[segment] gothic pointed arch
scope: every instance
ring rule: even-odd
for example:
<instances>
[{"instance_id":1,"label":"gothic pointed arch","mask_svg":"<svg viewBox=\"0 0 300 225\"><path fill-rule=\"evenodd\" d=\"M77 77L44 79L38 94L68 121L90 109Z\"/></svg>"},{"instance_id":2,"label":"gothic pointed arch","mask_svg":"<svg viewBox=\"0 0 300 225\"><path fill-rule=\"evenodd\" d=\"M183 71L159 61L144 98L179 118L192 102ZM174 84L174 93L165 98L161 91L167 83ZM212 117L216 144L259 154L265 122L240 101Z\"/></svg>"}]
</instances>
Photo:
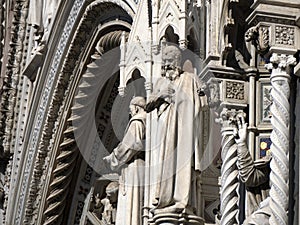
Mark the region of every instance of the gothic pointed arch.
<instances>
[{"instance_id":1,"label":"gothic pointed arch","mask_svg":"<svg viewBox=\"0 0 300 225\"><path fill-rule=\"evenodd\" d=\"M94 62L99 61L103 54L118 46L120 43L121 34L124 32L128 35L131 26L134 10L125 2L100 0L96 1L87 1L82 7L80 13L76 14L76 19L70 15L69 19L78 21L71 30L76 30L68 40L72 40L66 46L64 56L56 63L61 65L55 76L56 83L51 91L49 106L39 141L38 148L33 165L33 169L32 176L29 187L28 195L25 202L23 223L28 224L64 224L68 223L68 216L70 212L70 203L68 199L73 193L77 179L76 173L79 165L84 161L79 153L78 146L74 137L74 132L77 128L73 126L76 118L72 117L71 110L73 99L80 98L75 90L79 84L79 80L83 77L89 81L93 74L87 72L93 70ZM111 76L115 78L111 80L104 87L107 93L115 92L118 85L118 76ZM105 106L98 99L98 104Z\"/></svg>"},{"instance_id":2,"label":"gothic pointed arch","mask_svg":"<svg viewBox=\"0 0 300 225\"><path fill-rule=\"evenodd\" d=\"M145 78L142 75L139 69L138 70L137 68L133 70L131 77L128 81L126 85L126 86L130 85L133 89L134 95L137 96L146 96L145 85L144 87L145 82Z\"/></svg>"},{"instance_id":3,"label":"gothic pointed arch","mask_svg":"<svg viewBox=\"0 0 300 225\"><path fill-rule=\"evenodd\" d=\"M166 28L164 36L167 42L172 42L170 43L178 44L179 42L179 38L178 34L175 33L174 28L170 25Z\"/></svg>"}]
</instances>

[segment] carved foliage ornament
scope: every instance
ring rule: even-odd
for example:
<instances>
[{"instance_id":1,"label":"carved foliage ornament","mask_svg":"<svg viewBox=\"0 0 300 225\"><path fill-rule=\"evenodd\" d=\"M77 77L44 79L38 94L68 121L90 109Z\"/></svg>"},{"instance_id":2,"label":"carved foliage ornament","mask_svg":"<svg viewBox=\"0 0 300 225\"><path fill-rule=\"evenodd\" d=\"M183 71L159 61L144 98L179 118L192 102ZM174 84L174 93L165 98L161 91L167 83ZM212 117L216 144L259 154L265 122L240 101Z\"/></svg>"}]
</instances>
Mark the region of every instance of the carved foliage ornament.
<instances>
[{"instance_id":1,"label":"carved foliage ornament","mask_svg":"<svg viewBox=\"0 0 300 225\"><path fill-rule=\"evenodd\" d=\"M248 42L252 41L251 42L255 47L257 51L261 54L265 54L268 50L270 46L269 45L270 42L269 31L270 28L267 26L261 26L257 27L258 26L249 28L245 34L245 41Z\"/></svg>"},{"instance_id":2,"label":"carved foliage ornament","mask_svg":"<svg viewBox=\"0 0 300 225\"><path fill-rule=\"evenodd\" d=\"M295 30L293 27L281 26L275 26L275 42L276 44L285 45L294 45L295 40L295 34L294 36Z\"/></svg>"},{"instance_id":3,"label":"carved foliage ornament","mask_svg":"<svg viewBox=\"0 0 300 225\"><path fill-rule=\"evenodd\" d=\"M270 59L270 63L268 64L266 64L266 68L270 70L273 69L277 68L284 69L290 66L296 65L296 58L294 56L290 55L281 54L273 53Z\"/></svg>"},{"instance_id":4,"label":"carved foliage ornament","mask_svg":"<svg viewBox=\"0 0 300 225\"><path fill-rule=\"evenodd\" d=\"M227 81L226 84L226 98L230 99L243 100L244 100L244 96L245 90L244 83L238 82L231 82Z\"/></svg>"}]
</instances>

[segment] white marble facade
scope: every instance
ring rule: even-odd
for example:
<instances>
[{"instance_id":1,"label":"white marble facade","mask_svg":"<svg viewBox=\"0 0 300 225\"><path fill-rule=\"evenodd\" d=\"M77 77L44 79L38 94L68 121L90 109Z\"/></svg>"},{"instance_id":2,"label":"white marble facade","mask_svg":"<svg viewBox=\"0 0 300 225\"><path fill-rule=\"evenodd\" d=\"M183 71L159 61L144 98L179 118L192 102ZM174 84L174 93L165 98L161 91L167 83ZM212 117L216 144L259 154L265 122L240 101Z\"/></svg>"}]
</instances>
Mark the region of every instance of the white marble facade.
<instances>
[{"instance_id":1,"label":"white marble facade","mask_svg":"<svg viewBox=\"0 0 300 225\"><path fill-rule=\"evenodd\" d=\"M0 225L62 225L66 224L91 225L180 225L217 224L221 225L248 224L299 225L299 96L300 4L298 0L193 0L76 0L72 1L2 0L0 4L1 73L0 78Z\"/></svg>"}]
</instances>

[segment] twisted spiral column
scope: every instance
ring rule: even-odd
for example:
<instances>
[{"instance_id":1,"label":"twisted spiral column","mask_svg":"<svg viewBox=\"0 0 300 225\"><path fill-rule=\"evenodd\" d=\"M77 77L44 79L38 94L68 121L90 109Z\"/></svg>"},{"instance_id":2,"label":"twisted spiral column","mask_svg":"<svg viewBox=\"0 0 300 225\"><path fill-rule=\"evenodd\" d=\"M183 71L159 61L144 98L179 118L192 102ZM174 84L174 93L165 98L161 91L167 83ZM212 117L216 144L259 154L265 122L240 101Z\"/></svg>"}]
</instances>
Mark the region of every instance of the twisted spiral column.
<instances>
[{"instance_id":1,"label":"twisted spiral column","mask_svg":"<svg viewBox=\"0 0 300 225\"><path fill-rule=\"evenodd\" d=\"M290 89L289 85L290 79L286 69L291 65L292 65L296 62L294 57L290 56L273 54L270 61L269 69L272 69L271 78L271 83L272 87L271 94L273 99L273 103L271 107L271 111L272 115L271 122L273 129L271 136L272 143L271 148L272 155L270 180L271 182L270 199L270 206L272 213L269 222L270 224L283 225L288 224L289 186L289 139L290 117L290 105L289 103Z\"/></svg>"},{"instance_id":2,"label":"twisted spiral column","mask_svg":"<svg viewBox=\"0 0 300 225\"><path fill-rule=\"evenodd\" d=\"M238 198L239 200L238 191L239 184L238 181L238 170L236 165L237 159L237 154L235 140L233 134L233 127L231 123L233 121L228 118L223 118L222 125L222 151L221 155L223 163L222 162L221 175L221 216L220 225L233 225L238 224L237 216L239 211L238 208Z\"/></svg>"}]
</instances>

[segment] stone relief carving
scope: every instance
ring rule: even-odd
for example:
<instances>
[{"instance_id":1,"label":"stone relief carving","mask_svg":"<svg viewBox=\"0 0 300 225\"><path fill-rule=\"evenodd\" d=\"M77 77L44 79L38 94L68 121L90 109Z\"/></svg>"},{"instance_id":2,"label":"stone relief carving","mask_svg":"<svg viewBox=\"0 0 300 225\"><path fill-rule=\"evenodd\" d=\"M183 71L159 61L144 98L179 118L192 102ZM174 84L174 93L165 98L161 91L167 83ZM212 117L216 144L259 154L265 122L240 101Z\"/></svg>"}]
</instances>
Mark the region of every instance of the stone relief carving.
<instances>
[{"instance_id":1,"label":"stone relief carving","mask_svg":"<svg viewBox=\"0 0 300 225\"><path fill-rule=\"evenodd\" d=\"M220 95L220 82L219 82L216 80L210 82L209 83L205 89L205 92L208 97L208 103L211 108L214 108L220 105L221 98Z\"/></svg>"},{"instance_id":2,"label":"stone relief carving","mask_svg":"<svg viewBox=\"0 0 300 225\"><path fill-rule=\"evenodd\" d=\"M12 35L11 40L13 41L10 42L7 57L7 63L3 78L3 86L0 92L0 143L2 143L0 149L0 154L6 157L11 153L9 149L13 138L13 127L15 119L15 113L14 108L17 101L16 97L18 88L17 87L21 76L17 76L20 74L23 57L23 46L26 35L25 29L26 25L25 21L28 13L28 7L29 1L16 1L13 12L12 16L11 35Z\"/></svg>"},{"instance_id":3,"label":"stone relief carving","mask_svg":"<svg viewBox=\"0 0 300 225\"><path fill-rule=\"evenodd\" d=\"M37 113L37 119L34 125L34 131L32 135L31 145L28 151L28 156L32 157L26 161L25 169L22 184L22 189L20 195L21 196L18 204L19 210L16 220L16 224L20 223L21 212L24 208L25 195L31 167L34 161L33 156L38 144L38 135L42 128L41 126L44 115L48 117L43 134L41 146L37 160L38 164L35 171L34 177L35 181L39 180L45 169L43 162L47 155L48 151L47 147L52 136L52 129L56 120L60 106L64 98L64 90L68 87L72 69L75 67L76 58L79 54L82 46L85 42L82 38L86 38L89 36L81 36L81 37L81 41L75 41L71 47L74 51L69 54L69 58L65 61L64 70L60 75L54 94L51 105L56 106L51 108L47 116L46 113L45 108L49 100L49 90L53 89L54 81L54 77L57 73L58 65L61 60L63 50L67 45L67 41L76 18L83 4L81 0L76 0L73 6L69 17L58 45L61 48L56 51L51 67L50 71L46 79L46 86L43 93L41 95L41 106ZM36 209L33 203L39 199L36 198L37 194L33 191L28 200L25 208ZM42 190L42 184L38 184L33 181L31 185L37 192ZM61 214L62 213L52 210L55 216L51 218L60 218ZM29 212L26 219L28 221L32 219L32 213ZM87 33L85 29L87 27L82 28L76 32L80 33L82 32ZM93 21L87 15L85 20ZM34 219L31 224L35 224ZM64 202L59 201L61 205ZM93 23L89 24L93 26Z\"/></svg>"},{"instance_id":4,"label":"stone relief carving","mask_svg":"<svg viewBox=\"0 0 300 225\"><path fill-rule=\"evenodd\" d=\"M226 98L230 99L243 100L244 100L245 86L245 84L240 82L238 82L226 81Z\"/></svg>"},{"instance_id":5,"label":"stone relief carving","mask_svg":"<svg viewBox=\"0 0 300 225\"><path fill-rule=\"evenodd\" d=\"M151 147L151 154L155 160L150 167L150 173L153 179L151 183L155 184L151 196L151 211L154 216L166 213L180 213L184 212L188 215L200 216L196 213L196 201L200 194L198 189L194 189L196 185L192 183L200 168L200 157L197 145L200 131L194 124L200 124L199 114L201 109L206 106L206 96L199 91L202 87L199 79L196 75L185 72L180 69L181 55L180 50L175 46L166 46L163 50L163 64L161 77L158 78L154 86L154 90L148 101L146 108L147 112L152 112L153 119L152 122ZM197 225L202 223L199 217Z\"/></svg>"},{"instance_id":6,"label":"stone relief carving","mask_svg":"<svg viewBox=\"0 0 300 225\"><path fill-rule=\"evenodd\" d=\"M19 75L21 71L23 58L24 56L23 51L26 41L26 34L25 30L26 26L25 22L27 17L29 1L18 1L20 0L14 2L11 15L12 17L10 35L11 33L11 40L7 46L6 65L2 64L4 59L1 59L2 69L4 72L2 78L0 94L0 158L6 159L11 167L12 159L8 157L13 153L11 146L15 138L15 129L13 128L17 119L16 113L18 113L15 107L19 101L17 97L18 91L18 86L22 79ZM11 180L11 170L6 168L5 189L8 187ZM8 193L6 192L3 205L4 217L6 213L8 204ZM5 3L5 7L0 9L2 13L6 12L6 3L2 1L1 5ZM6 25L8 25L10 21L7 21ZM19 164L18 160L15 164ZM1 17L3 18L4 13ZM7 33L5 32L1 34Z\"/></svg>"},{"instance_id":7,"label":"stone relief carving","mask_svg":"<svg viewBox=\"0 0 300 225\"><path fill-rule=\"evenodd\" d=\"M271 85L269 84L267 85L262 85L262 105L261 120L264 122L270 122L271 116L272 116L271 111L270 111L273 100L271 94Z\"/></svg>"},{"instance_id":8,"label":"stone relief carving","mask_svg":"<svg viewBox=\"0 0 300 225\"><path fill-rule=\"evenodd\" d=\"M280 26L275 26L275 44L286 45L294 45L295 39L295 29L294 27Z\"/></svg>"},{"instance_id":9,"label":"stone relief carving","mask_svg":"<svg viewBox=\"0 0 300 225\"><path fill-rule=\"evenodd\" d=\"M245 41L247 42L251 42L255 47L257 51L261 54L265 54L268 50L270 46L269 47L270 39L270 32L270 28L266 26L261 26L257 27L258 26L249 28L245 34Z\"/></svg>"},{"instance_id":10,"label":"stone relief carving","mask_svg":"<svg viewBox=\"0 0 300 225\"><path fill-rule=\"evenodd\" d=\"M3 209L4 199L5 199L4 184L4 180L3 182L2 177L0 177L1 178L0 181L0 209Z\"/></svg>"},{"instance_id":11,"label":"stone relief carving","mask_svg":"<svg viewBox=\"0 0 300 225\"><path fill-rule=\"evenodd\" d=\"M132 117L129 122L125 131L125 134L123 139L110 155L104 158L104 162L114 171L121 170L120 181L119 179L120 187L118 201L118 208L123 210L117 210L116 225L125 225L129 224L134 225L138 225L142 224L142 207L144 187L144 153L143 151L144 147L143 140L145 139L146 117L146 113L144 109L146 103L144 97L134 97L130 103L130 113ZM129 210L125 213L124 209Z\"/></svg>"}]
</instances>

